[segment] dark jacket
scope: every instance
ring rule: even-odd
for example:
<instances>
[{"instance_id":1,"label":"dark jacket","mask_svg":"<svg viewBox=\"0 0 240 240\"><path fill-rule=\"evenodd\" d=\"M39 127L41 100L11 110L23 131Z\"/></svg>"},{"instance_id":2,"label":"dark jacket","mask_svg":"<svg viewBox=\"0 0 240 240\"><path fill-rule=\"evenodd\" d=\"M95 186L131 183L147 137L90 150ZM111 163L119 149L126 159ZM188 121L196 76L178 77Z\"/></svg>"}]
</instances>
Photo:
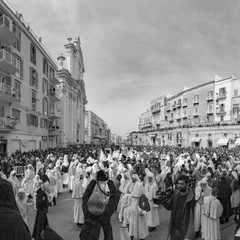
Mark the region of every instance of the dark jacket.
<instances>
[{"instance_id":1,"label":"dark jacket","mask_svg":"<svg viewBox=\"0 0 240 240\"><path fill-rule=\"evenodd\" d=\"M41 186L37 191L36 201L36 205L37 211L34 226L32 236L35 240L40 240L42 231L42 230L46 229L44 228L49 225L47 216L48 206L48 199L46 193L42 190Z\"/></svg>"},{"instance_id":2,"label":"dark jacket","mask_svg":"<svg viewBox=\"0 0 240 240\"><path fill-rule=\"evenodd\" d=\"M3 240L15 239L22 240L31 240L31 234L28 228L19 212L15 199L12 188L11 184L6 180L5 180L0 177L0 239Z\"/></svg>"},{"instance_id":3,"label":"dark jacket","mask_svg":"<svg viewBox=\"0 0 240 240\"><path fill-rule=\"evenodd\" d=\"M185 204L184 205L182 213L182 218L180 236L180 240L184 240L185 238L191 240L193 240L195 236L194 227L194 214L195 200L193 191L190 189L188 189L188 193ZM161 204L168 210L171 210L171 214L169 223L168 238L172 239L171 236L173 236L173 219L175 219L175 215L178 197L180 193L179 190L176 190L168 201Z\"/></svg>"},{"instance_id":4,"label":"dark jacket","mask_svg":"<svg viewBox=\"0 0 240 240\"><path fill-rule=\"evenodd\" d=\"M118 201L118 197L114 183L112 180L109 180L107 184L110 191L110 197L107 205L106 206L104 213L99 216L95 216L91 214L88 210L87 203L89 199L96 184L96 180L91 180L83 196L83 203L84 223L80 235L80 240L98 240L99 238L100 230L101 226L103 228L104 236L104 240L113 240L113 236L111 222L111 218L116 208Z\"/></svg>"},{"instance_id":5,"label":"dark jacket","mask_svg":"<svg viewBox=\"0 0 240 240\"><path fill-rule=\"evenodd\" d=\"M14 210L18 212L19 212L13 191L11 183L4 179L3 180L0 176L0 207L2 206L13 209Z\"/></svg>"}]
</instances>

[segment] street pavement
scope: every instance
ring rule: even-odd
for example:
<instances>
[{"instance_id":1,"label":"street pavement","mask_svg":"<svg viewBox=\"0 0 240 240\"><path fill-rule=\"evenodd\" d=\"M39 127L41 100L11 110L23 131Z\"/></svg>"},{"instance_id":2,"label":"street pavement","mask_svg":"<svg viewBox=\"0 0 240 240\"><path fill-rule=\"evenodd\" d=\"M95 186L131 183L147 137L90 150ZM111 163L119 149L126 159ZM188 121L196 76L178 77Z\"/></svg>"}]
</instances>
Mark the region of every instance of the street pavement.
<instances>
[{"instance_id":1,"label":"street pavement","mask_svg":"<svg viewBox=\"0 0 240 240\"><path fill-rule=\"evenodd\" d=\"M50 226L65 240L79 240L80 227L73 223L73 211L74 201L71 197L71 194L67 191L63 192L57 199L57 205L55 206L49 207L48 216ZM161 207L160 214L161 212L160 219L160 224L155 231L150 233L146 240L167 240L168 221L169 221L170 212ZM229 223L221 225L221 240L234 240L234 232L235 226L233 222L233 216ZM114 238L114 240L120 240L119 234L119 230L120 226L118 222L116 214L114 214L112 218L112 223ZM33 208L33 204L29 204L29 213L28 220L30 231L32 232L33 227L35 219L36 212ZM102 240L103 238L102 233L99 239ZM202 238L197 238L199 240Z\"/></svg>"}]
</instances>

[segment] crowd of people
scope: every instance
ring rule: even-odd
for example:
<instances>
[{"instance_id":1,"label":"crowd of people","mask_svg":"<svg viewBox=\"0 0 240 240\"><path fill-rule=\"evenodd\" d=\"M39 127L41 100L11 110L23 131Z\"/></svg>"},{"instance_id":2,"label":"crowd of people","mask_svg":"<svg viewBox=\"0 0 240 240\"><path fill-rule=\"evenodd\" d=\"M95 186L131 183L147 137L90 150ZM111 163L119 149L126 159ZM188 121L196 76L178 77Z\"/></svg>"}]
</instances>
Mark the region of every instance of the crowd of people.
<instances>
[{"instance_id":1,"label":"crowd of people","mask_svg":"<svg viewBox=\"0 0 240 240\"><path fill-rule=\"evenodd\" d=\"M205 240L217 240L221 238L220 225L230 221L230 216L234 216L237 224L236 231L231 234L237 238L240 222L239 218L240 212L239 204L240 200L240 168L239 149L213 148L187 148L167 146L157 148L116 146L73 145L65 148L32 151L23 153L17 152L10 157L3 157L1 161L0 182L0 206L10 210L9 217L14 211L22 216L23 239L42 239L42 231L49 225L47 216L48 208L57 204L57 197L62 193L64 188L70 192L74 201L73 222L80 227L80 239L98 240L101 227L106 240L114 239L111 224L111 218L114 213L118 216L121 240L144 239L159 226L163 207L171 212L170 216L168 234L171 240L188 240L200 237ZM28 216L28 205L33 202L36 215L32 236L29 235L27 216ZM17 178L16 166L23 166L25 170L23 179ZM0 228L5 226L2 222L0 213Z\"/></svg>"}]
</instances>

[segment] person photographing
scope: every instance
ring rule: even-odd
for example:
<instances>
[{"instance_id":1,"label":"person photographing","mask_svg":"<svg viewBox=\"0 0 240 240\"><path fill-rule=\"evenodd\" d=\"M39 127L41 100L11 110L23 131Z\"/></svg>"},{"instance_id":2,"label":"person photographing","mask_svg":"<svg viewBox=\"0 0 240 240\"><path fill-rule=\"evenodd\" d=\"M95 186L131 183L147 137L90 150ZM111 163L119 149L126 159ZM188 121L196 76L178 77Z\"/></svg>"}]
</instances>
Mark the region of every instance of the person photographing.
<instances>
[{"instance_id":1,"label":"person photographing","mask_svg":"<svg viewBox=\"0 0 240 240\"><path fill-rule=\"evenodd\" d=\"M118 195L113 181L108 179L105 172L100 170L96 173L96 177L90 181L84 193L83 198L83 203L84 223L81 231L79 236L81 240L99 240L100 230L102 226L104 236L104 240L113 240L113 236L111 222L111 218L116 208L118 201ZM109 190L109 194L105 193L109 198L107 204L101 188L99 191L94 191L95 188L100 186L99 182L106 182Z\"/></svg>"}]
</instances>

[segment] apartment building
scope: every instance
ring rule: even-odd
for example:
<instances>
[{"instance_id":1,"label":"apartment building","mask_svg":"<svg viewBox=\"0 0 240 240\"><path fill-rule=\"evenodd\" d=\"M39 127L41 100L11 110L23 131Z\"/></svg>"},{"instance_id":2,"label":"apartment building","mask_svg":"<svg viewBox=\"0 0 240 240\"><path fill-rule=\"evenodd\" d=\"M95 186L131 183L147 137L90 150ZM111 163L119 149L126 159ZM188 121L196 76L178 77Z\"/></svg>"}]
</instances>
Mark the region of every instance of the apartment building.
<instances>
[{"instance_id":1,"label":"apartment building","mask_svg":"<svg viewBox=\"0 0 240 240\"><path fill-rule=\"evenodd\" d=\"M121 145L123 141L121 136L117 134L111 134L111 144L120 145Z\"/></svg>"},{"instance_id":2,"label":"apartment building","mask_svg":"<svg viewBox=\"0 0 240 240\"><path fill-rule=\"evenodd\" d=\"M147 109L146 112L142 113L139 119L139 130L141 131L145 131L152 130L153 126L153 119L151 110Z\"/></svg>"},{"instance_id":3,"label":"apartment building","mask_svg":"<svg viewBox=\"0 0 240 240\"><path fill-rule=\"evenodd\" d=\"M213 146L223 146L232 147L240 144L240 117L239 113L240 95L240 79L232 75L230 78L222 78L216 75L214 80L190 88L186 88L174 95L166 98L164 102L166 111L160 111L156 108L152 107L156 101L154 100L149 104L152 110L151 114L148 112L143 113L139 118L140 123L146 122L151 124L144 128L143 127L139 128L139 132L133 132L135 137L130 136L129 139L134 139L133 143L136 145L152 145L156 146L173 145L202 147ZM161 117L161 125L155 120ZM160 116L155 117L155 112L160 113Z\"/></svg>"},{"instance_id":4,"label":"apartment building","mask_svg":"<svg viewBox=\"0 0 240 240\"><path fill-rule=\"evenodd\" d=\"M0 0L0 42L1 46L0 51L0 153L9 155L18 150L23 152L38 149L46 149L50 147L62 146L65 144L78 140L83 142L84 130L84 106L87 102L85 92L84 83L82 79L84 68L82 57L76 54L82 60L70 62L68 68L72 70L65 71L62 66L58 71L58 66L42 43L41 37L39 39L20 14L10 6ZM71 86L79 92L79 110L73 110L74 114L70 116L65 107L73 104L68 103L63 96L64 80L63 74ZM67 117L76 122L74 129L70 131L64 124ZM73 70L73 64L78 64L78 72L79 76L75 76L77 70ZM70 133L72 138L66 139L69 135ZM78 82L75 86L71 82ZM68 55L67 59L72 59ZM59 62L62 60L60 55ZM81 53L81 49L77 50ZM78 128L75 126L79 124Z\"/></svg>"},{"instance_id":5,"label":"apartment building","mask_svg":"<svg viewBox=\"0 0 240 240\"><path fill-rule=\"evenodd\" d=\"M90 144L102 145L106 144L110 144L111 140L111 132L104 120L99 117L93 112L91 110L87 110L85 113L85 143Z\"/></svg>"}]
</instances>

